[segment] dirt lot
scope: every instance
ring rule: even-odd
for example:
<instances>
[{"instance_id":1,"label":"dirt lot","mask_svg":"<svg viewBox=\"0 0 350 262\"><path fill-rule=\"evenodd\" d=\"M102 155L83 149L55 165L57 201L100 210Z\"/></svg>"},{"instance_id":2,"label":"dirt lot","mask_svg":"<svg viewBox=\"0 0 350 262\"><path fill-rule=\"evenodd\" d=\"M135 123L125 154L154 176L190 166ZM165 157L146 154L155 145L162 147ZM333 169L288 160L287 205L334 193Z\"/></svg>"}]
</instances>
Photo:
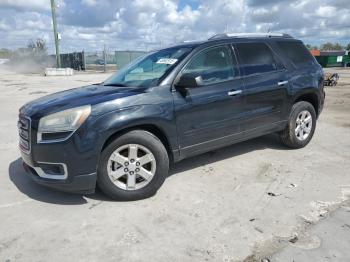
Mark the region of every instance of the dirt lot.
<instances>
[{"instance_id":1,"label":"dirt lot","mask_svg":"<svg viewBox=\"0 0 350 262\"><path fill-rule=\"evenodd\" d=\"M349 244L349 221L341 218L349 214L348 198L350 189L350 69L331 69L340 73L340 82L338 86L326 89L326 106L317 124L316 132L312 141L306 148L299 150L289 150L280 145L276 137L271 135L245 142L183 161L173 167L170 175L155 197L137 202L111 202L100 193L86 196L72 195L52 191L35 184L26 176L19 158L16 122L19 107L26 102L49 93L100 81L106 78L108 74L79 74L72 77L45 77L38 75L22 75L1 70L0 75L0 102L1 106L0 139L1 150L0 159L0 261L258 261L266 256L272 261L291 261L298 255L298 261L346 261L350 258ZM347 245L330 245L333 241L332 236Z\"/></svg>"}]
</instances>

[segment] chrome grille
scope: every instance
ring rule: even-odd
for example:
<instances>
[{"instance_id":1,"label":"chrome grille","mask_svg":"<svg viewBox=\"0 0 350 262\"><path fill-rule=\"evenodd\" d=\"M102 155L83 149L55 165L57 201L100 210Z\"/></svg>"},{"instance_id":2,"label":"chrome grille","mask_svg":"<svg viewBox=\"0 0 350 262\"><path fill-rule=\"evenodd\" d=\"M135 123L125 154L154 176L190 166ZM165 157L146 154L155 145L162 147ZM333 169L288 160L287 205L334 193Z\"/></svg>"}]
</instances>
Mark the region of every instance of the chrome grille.
<instances>
[{"instance_id":1,"label":"chrome grille","mask_svg":"<svg viewBox=\"0 0 350 262\"><path fill-rule=\"evenodd\" d=\"M19 138L19 146L22 152L29 154L31 149L30 132L30 127L31 129L30 122L30 118L26 117L20 115L19 118L18 124Z\"/></svg>"}]
</instances>

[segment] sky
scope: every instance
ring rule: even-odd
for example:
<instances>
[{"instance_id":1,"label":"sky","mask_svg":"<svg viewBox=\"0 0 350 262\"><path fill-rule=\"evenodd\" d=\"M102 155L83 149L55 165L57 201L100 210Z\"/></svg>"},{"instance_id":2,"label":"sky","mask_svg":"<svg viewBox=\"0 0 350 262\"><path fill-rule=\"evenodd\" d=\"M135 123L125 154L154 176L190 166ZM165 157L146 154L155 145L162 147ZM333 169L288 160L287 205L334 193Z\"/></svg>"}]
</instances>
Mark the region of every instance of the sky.
<instances>
[{"instance_id":1,"label":"sky","mask_svg":"<svg viewBox=\"0 0 350 262\"><path fill-rule=\"evenodd\" d=\"M62 52L85 50L89 51L102 50L105 44L109 50L148 50L167 46L183 41L206 39L214 34L226 32L236 33L243 32L278 32L287 33L310 44L318 45L328 41L346 44L350 42L350 0L212 0L56 0L57 10L58 29L62 38L60 44ZM49 52L54 53L54 45L50 4L50 0L0 0L0 48L8 48L13 49L26 46L30 39L43 38L47 43Z\"/></svg>"}]
</instances>

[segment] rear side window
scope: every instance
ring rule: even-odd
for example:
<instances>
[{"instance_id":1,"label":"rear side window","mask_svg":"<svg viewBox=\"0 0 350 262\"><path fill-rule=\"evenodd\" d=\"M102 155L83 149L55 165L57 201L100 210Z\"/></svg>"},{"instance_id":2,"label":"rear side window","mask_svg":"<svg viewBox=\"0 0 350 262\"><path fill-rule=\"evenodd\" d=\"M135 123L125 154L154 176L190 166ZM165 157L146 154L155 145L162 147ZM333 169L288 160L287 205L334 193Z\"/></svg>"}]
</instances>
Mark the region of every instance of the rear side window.
<instances>
[{"instance_id":1,"label":"rear side window","mask_svg":"<svg viewBox=\"0 0 350 262\"><path fill-rule=\"evenodd\" d=\"M240 66L243 70L244 75L249 75L259 73L264 73L274 71L279 68L272 52L266 44L262 43L239 43L241 44L236 44L236 48L238 52L240 59Z\"/></svg>"},{"instance_id":2,"label":"rear side window","mask_svg":"<svg viewBox=\"0 0 350 262\"><path fill-rule=\"evenodd\" d=\"M277 44L284 54L296 65L300 65L304 64L313 63L314 59L311 54L301 42L278 41Z\"/></svg>"},{"instance_id":3,"label":"rear side window","mask_svg":"<svg viewBox=\"0 0 350 262\"><path fill-rule=\"evenodd\" d=\"M208 85L227 81L232 80L235 76L235 71L233 70L231 57L230 50L225 46L221 46L208 49L202 52L195 56L192 60L186 67L183 72L183 74L191 74L202 77L203 83L204 85Z\"/></svg>"}]
</instances>

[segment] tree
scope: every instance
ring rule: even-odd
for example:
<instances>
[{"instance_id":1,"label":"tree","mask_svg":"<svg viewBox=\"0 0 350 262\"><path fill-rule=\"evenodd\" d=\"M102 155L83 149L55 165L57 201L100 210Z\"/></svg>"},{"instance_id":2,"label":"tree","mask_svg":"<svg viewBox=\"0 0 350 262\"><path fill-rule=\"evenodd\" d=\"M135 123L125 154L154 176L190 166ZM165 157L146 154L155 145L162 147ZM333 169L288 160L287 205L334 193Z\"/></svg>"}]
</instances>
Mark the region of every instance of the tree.
<instances>
[{"instance_id":1,"label":"tree","mask_svg":"<svg viewBox=\"0 0 350 262\"><path fill-rule=\"evenodd\" d=\"M333 44L333 43L328 42L326 43L321 46L321 50L324 51L334 51L343 50L343 46L342 46L338 43Z\"/></svg>"},{"instance_id":2,"label":"tree","mask_svg":"<svg viewBox=\"0 0 350 262\"><path fill-rule=\"evenodd\" d=\"M334 50L344 50L344 48L341 44L337 43L335 43L334 46Z\"/></svg>"},{"instance_id":3,"label":"tree","mask_svg":"<svg viewBox=\"0 0 350 262\"><path fill-rule=\"evenodd\" d=\"M4 58L8 59L12 57L14 52L9 49L5 48L1 48L0 51L0 58Z\"/></svg>"},{"instance_id":4,"label":"tree","mask_svg":"<svg viewBox=\"0 0 350 262\"><path fill-rule=\"evenodd\" d=\"M349 50L350 52L350 44L349 42L346 46L346 50Z\"/></svg>"},{"instance_id":5,"label":"tree","mask_svg":"<svg viewBox=\"0 0 350 262\"><path fill-rule=\"evenodd\" d=\"M28 51L34 54L36 54L43 55L47 53L47 48L45 40L41 38L36 39L36 41L30 40L28 41L27 47Z\"/></svg>"},{"instance_id":6,"label":"tree","mask_svg":"<svg viewBox=\"0 0 350 262\"><path fill-rule=\"evenodd\" d=\"M309 44L304 45L310 50L318 50L319 49L318 46Z\"/></svg>"},{"instance_id":7,"label":"tree","mask_svg":"<svg viewBox=\"0 0 350 262\"><path fill-rule=\"evenodd\" d=\"M326 43L321 46L321 49L322 51L326 51L333 50L333 44L329 42Z\"/></svg>"}]
</instances>

